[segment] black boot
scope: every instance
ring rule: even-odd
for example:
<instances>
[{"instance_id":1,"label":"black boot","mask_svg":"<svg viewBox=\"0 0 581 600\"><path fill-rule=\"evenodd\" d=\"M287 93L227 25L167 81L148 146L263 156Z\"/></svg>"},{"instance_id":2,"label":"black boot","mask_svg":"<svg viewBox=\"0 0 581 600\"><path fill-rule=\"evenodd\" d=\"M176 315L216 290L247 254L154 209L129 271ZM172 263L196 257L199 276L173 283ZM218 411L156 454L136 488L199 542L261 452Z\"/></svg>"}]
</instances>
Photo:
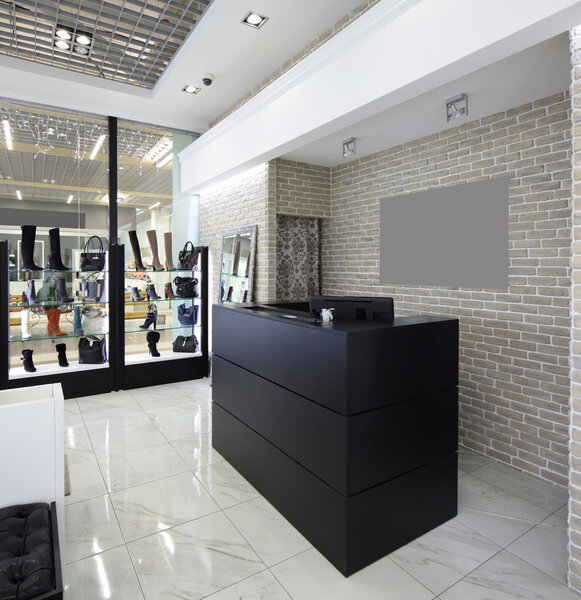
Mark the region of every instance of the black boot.
<instances>
[{"instance_id":1,"label":"black boot","mask_svg":"<svg viewBox=\"0 0 581 600\"><path fill-rule=\"evenodd\" d=\"M25 293L28 301L28 305L37 305L38 301L36 295L34 283L34 280L29 280L27 283L27 288L26 293Z\"/></svg>"},{"instance_id":2,"label":"black boot","mask_svg":"<svg viewBox=\"0 0 581 600\"><path fill-rule=\"evenodd\" d=\"M136 287L132 287L130 291L130 301L138 302L144 300L144 298L140 296L140 293L138 288Z\"/></svg>"},{"instance_id":3,"label":"black boot","mask_svg":"<svg viewBox=\"0 0 581 600\"><path fill-rule=\"evenodd\" d=\"M155 331L150 331L147 335L148 346L151 356L155 357L159 357L161 355L157 349L156 344L159 342L160 336L159 332Z\"/></svg>"},{"instance_id":4,"label":"black boot","mask_svg":"<svg viewBox=\"0 0 581 600\"><path fill-rule=\"evenodd\" d=\"M68 367L69 365L66 355L66 344L62 343L61 344L57 344L55 347L57 351L58 355L58 363L60 367Z\"/></svg>"},{"instance_id":5,"label":"black boot","mask_svg":"<svg viewBox=\"0 0 581 600\"><path fill-rule=\"evenodd\" d=\"M144 271L146 270L142 262L141 253L136 230L128 231L131 246L133 251L134 256L135 268L136 271Z\"/></svg>"},{"instance_id":6,"label":"black boot","mask_svg":"<svg viewBox=\"0 0 581 600\"><path fill-rule=\"evenodd\" d=\"M64 278L56 278L56 287L55 291L57 296L60 300L62 302L66 303L70 303L74 301L74 298L69 296L66 287L66 283Z\"/></svg>"},{"instance_id":7,"label":"black boot","mask_svg":"<svg viewBox=\"0 0 581 600\"><path fill-rule=\"evenodd\" d=\"M30 225L21 225L22 233L21 249L22 259L21 270L29 270L34 271L43 270L42 267L35 265L33 260L36 230L36 226Z\"/></svg>"},{"instance_id":8,"label":"black boot","mask_svg":"<svg viewBox=\"0 0 581 600\"><path fill-rule=\"evenodd\" d=\"M23 365L26 372L36 372L36 369L33 363L32 355L34 350L29 349L25 349L22 351L23 357L20 359L23 361Z\"/></svg>"},{"instance_id":9,"label":"black boot","mask_svg":"<svg viewBox=\"0 0 581 600\"><path fill-rule=\"evenodd\" d=\"M155 330L156 326L156 322L157 318L154 312L147 312L145 321L142 325L138 326L142 329L148 329L148 328L152 323Z\"/></svg>"},{"instance_id":10,"label":"black boot","mask_svg":"<svg viewBox=\"0 0 581 600\"><path fill-rule=\"evenodd\" d=\"M146 293L148 301L149 300L158 300L162 297L158 295L155 289L155 288L154 284L148 284L146 288Z\"/></svg>"},{"instance_id":11,"label":"black boot","mask_svg":"<svg viewBox=\"0 0 581 600\"><path fill-rule=\"evenodd\" d=\"M48 259L47 264L48 269L58 271L69 271L70 269L64 266L61 257L60 237L59 228L54 228L49 230L50 246L51 254Z\"/></svg>"}]
</instances>

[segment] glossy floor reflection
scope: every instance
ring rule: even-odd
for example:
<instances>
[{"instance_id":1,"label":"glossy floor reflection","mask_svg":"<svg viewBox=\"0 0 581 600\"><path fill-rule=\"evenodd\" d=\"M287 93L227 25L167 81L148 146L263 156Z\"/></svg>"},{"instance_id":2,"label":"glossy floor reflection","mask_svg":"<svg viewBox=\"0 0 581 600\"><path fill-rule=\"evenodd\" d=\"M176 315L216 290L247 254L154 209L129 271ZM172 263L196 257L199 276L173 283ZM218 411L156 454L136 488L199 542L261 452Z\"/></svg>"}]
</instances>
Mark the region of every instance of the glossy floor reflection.
<instances>
[{"instance_id":1,"label":"glossy floor reflection","mask_svg":"<svg viewBox=\"0 0 581 600\"><path fill-rule=\"evenodd\" d=\"M459 460L459 516L346 579L243 478L211 447L211 390L207 379L102 395L65 402L65 446L69 458L72 494L66 498L65 596L67 600L296 600L581 600L566 587L567 559L567 491L461 449Z\"/></svg>"}]
</instances>

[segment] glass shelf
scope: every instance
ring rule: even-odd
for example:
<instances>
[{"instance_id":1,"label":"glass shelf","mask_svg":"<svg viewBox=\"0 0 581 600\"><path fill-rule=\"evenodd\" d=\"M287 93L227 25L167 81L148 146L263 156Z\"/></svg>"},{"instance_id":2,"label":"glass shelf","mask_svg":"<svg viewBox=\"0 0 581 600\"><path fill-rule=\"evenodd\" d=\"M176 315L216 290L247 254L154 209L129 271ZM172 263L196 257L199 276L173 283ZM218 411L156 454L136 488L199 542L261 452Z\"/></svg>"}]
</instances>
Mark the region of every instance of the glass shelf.
<instances>
[{"instance_id":1,"label":"glass shelf","mask_svg":"<svg viewBox=\"0 0 581 600\"><path fill-rule=\"evenodd\" d=\"M130 300L126 300L124 305L133 305L137 306L150 303L173 302L182 301L180 302L195 301L201 301L200 297L183 298L179 297L177 298L169 298L151 299L147 300L145 297L142 301Z\"/></svg>"},{"instance_id":2,"label":"glass shelf","mask_svg":"<svg viewBox=\"0 0 581 600\"><path fill-rule=\"evenodd\" d=\"M75 306L98 305L104 305L109 303L106 301L94 301L89 300L85 301L75 301L71 302L53 301L39 302L36 304L31 305L22 303L10 303L8 308L30 308L41 307L56 308L60 306Z\"/></svg>"},{"instance_id":3,"label":"glass shelf","mask_svg":"<svg viewBox=\"0 0 581 600\"><path fill-rule=\"evenodd\" d=\"M54 340L58 341L60 339L75 338L86 337L90 335L103 336L108 334L108 332L103 333L95 334L80 334L68 333L65 335L58 336L50 335L46 333L42 334L33 334L31 338L24 339L20 336L9 336L9 343L23 342L27 343L31 342L49 340Z\"/></svg>"},{"instance_id":4,"label":"glass shelf","mask_svg":"<svg viewBox=\"0 0 581 600\"><path fill-rule=\"evenodd\" d=\"M201 328L201 324L195 325L180 325L178 326L158 326L154 329L157 331L180 330L187 330L191 331L193 327L197 329ZM145 332L154 330L151 326L147 329L142 329L138 327L136 328L126 329L125 332L126 334L133 333Z\"/></svg>"},{"instance_id":5,"label":"glass shelf","mask_svg":"<svg viewBox=\"0 0 581 600\"><path fill-rule=\"evenodd\" d=\"M101 273L105 274L109 271L90 271L72 270L64 271L44 269L42 270L23 270L9 269L9 274L15 273L22 274L28 273L37 274L85 274L90 274Z\"/></svg>"},{"instance_id":6,"label":"glass shelf","mask_svg":"<svg viewBox=\"0 0 581 600\"><path fill-rule=\"evenodd\" d=\"M236 274L222 272L222 276L232 277L240 279L248 279L249 277L250 276L246 276L234 275Z\"/></svg>"},{"instance_id":7,"label":"glass shelf","mask_svg":"<svg viewBox=\"0 0 581 600\"><path fill-rule=\"evenodd\" d=\"M152 269L140 270L125 270L124 272L125 274L142 273L152 274L153 273L183 273L185 272L190 273L192 272L201 273L196 266L194 269L184 269L162 270L157 271Z\"/></svg>"}]
</instances>

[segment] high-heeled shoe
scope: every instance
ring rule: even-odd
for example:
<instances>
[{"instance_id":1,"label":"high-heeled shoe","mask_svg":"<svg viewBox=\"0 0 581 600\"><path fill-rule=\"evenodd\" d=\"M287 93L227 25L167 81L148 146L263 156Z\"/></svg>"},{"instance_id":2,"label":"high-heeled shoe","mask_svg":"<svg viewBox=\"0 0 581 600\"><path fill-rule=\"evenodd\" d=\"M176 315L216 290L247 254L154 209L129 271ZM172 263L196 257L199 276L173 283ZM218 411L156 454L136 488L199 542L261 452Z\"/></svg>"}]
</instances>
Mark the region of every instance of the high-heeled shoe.
<instances>
[{"instance_id":1,"label":"high-heeled shoe","mask_svg":"<svg viewBox=\"0 0 581 600\"><path fill-rule=\"evenodd\" d=\"M155 331L151 331L147 333L147 340L148 344L149 352L152 357L158 357L161 355L157 349L156 344L159 342L160 336L159 332Z\"/></svg>"},{"instance_id":2,"label":"high-heeled shoe","mask_svg":"<svg viewBox=\"0 0 581 600\"><path fill-rule=\"evenodd\" d=\"M21 359L23 362L23 366L26 372L35 372L36 370L35 366L34 366L32 357L33 351L32 349L25 349L21 351L23 355Z\"/></svg>"},{"instance_id":3,"label":"high-heeled shoe","mask_svg":"<svg viewBox=\"0 0 581 600\"><path fill-rule=\"evenodd\" d=\"M155 288L154 284L148 284L146 288L146 295L148 300L158 300L162 298L158 295L155 289Z\"/></svg>"},{"instance_id":4,"label":"high-heeled shoe","mask_svg":"<svg viewBox=\"0 0 581 600\"><path fill-rule=\"evenodd\" d=\"M66 344L63 343L55 345L55 349L57 350L58 356L58 363L60 367L68 367L69 363L66 356Z\"/></svg>"},{"instance_id":5,"label":"high-heeled shoe","mask_svg":"<svg viewBox=\"0 0 581 600\"><path fill-rule=\"evenodd\" d=\"M149 312L146 314L146 318L143 324L139 326L142 329L148 329L151 324L153 324L154 331L156 328L157 317L153 312Z\"/></svg>"},{"instance_id":6,"label":"high-heeled shoe","mask_svg":"<svg viewBox=\"0 0 581 600\"><path fill-rule=\"evenodd\" d=\"M139 290L137 287L132 287L130 293L130 300L133 301L143 301L146 299L142 297L141 296Z\"/></svg>"},{"instance_id":7,"label":"high-heeled shoe","mask_svg":"<svg viewBox=\"0 0 581 600\"><path fill-rule=\"evenodd\" d=\"M67 332L60 329L60 325L59 324L61 312L59 308L51 308L46 310L46 315L48 320L47 327L47 334L50 336L54 335L58 336L62 336L67 335Z\"/></svg>"},{"instance_id":8,"label":"high-heeled shoe","mask_svg":"<svg viewBox=\"0 0 581 600\"><path fill-rule=\"evenodd\" d=\"M25 293L28 301L28 305L36 305L39 303L36 297L36 293L34 284L34 280L28 280L27 285L27 289Z\"/></svg>"},{"instance_id":9,"label":"high-heeled shoe","mask_svg":"<svg viewBox=\"0 0 581 600\"><path fill-rule=\"evenodd\" d=\"M165 294L165 298L168 299L172 299L177 298L177 297L173 291L171 282L165 284L164 292Z\"/></svg>"},{"instance_id":10,"label":"high-heeled shoe","mask_svg":"<svg viewBox=\"0 0 581 600\"><path fill-rule=\"evenodd\" d=\"M61 302L66 303L70 303L74 302L74 298L68 295L66 287L66 283L64 278L56 278L56 286L55 291L56 295L60 300Z\"/></svg>"}]
</instances>

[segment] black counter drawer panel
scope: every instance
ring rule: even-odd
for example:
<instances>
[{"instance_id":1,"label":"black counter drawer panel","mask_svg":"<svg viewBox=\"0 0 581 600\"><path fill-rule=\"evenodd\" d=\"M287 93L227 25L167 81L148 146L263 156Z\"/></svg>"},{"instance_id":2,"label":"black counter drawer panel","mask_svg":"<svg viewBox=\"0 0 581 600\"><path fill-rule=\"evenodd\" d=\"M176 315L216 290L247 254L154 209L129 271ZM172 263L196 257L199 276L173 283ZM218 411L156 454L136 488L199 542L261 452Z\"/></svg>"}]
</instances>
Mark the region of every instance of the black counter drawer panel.
<instances>
[{"instance_id":1,"label":"black counter drawer panel","mask_svg":"<svg viewBox=\"0 0 581 600\"><path fill-rule=\"evenodd\" d=\"M349 478L349 494L353 494L383 482L442 457L457 451L457 387L452 389L409 400L348 418Z\"/></svg>"},{"instance_id":2,"label":"black counter drawer panel","mask_svg":"<svg viewBox=\"0 0 581 600\"><path fill-rule=\"evenodd\" d=\"M418 323L413 325L349 336L349 400L348 413L353 414L377 408L385 405L455 387L458 383L458 320L446 320L435 322Z\"/></svg>"},{"instance_id":3,"label":"black counter drawer panel","mask_svg":"<svg viewBox=\"0 0 581 600\"><path fill-rule=\"evenodd\" d=\"M321 332L318 328L305 327L293 322L281 322L242 311L213 306L213 353L227 360L340 413L345 414L347 409L347 339L345 335Z\"/></svg>"},{"instance_id":4,"label":"black counter drawer panel","mask_svg":"<svg viewBox=\"0 0 581 600\"><path fill-rule=\"evenodd\" d=\"M214 355L213 368L213 400L291 457L341 493L346 494L347 485L346 446L346 418L231 363Z\"/></svg>"}]
</instances>

